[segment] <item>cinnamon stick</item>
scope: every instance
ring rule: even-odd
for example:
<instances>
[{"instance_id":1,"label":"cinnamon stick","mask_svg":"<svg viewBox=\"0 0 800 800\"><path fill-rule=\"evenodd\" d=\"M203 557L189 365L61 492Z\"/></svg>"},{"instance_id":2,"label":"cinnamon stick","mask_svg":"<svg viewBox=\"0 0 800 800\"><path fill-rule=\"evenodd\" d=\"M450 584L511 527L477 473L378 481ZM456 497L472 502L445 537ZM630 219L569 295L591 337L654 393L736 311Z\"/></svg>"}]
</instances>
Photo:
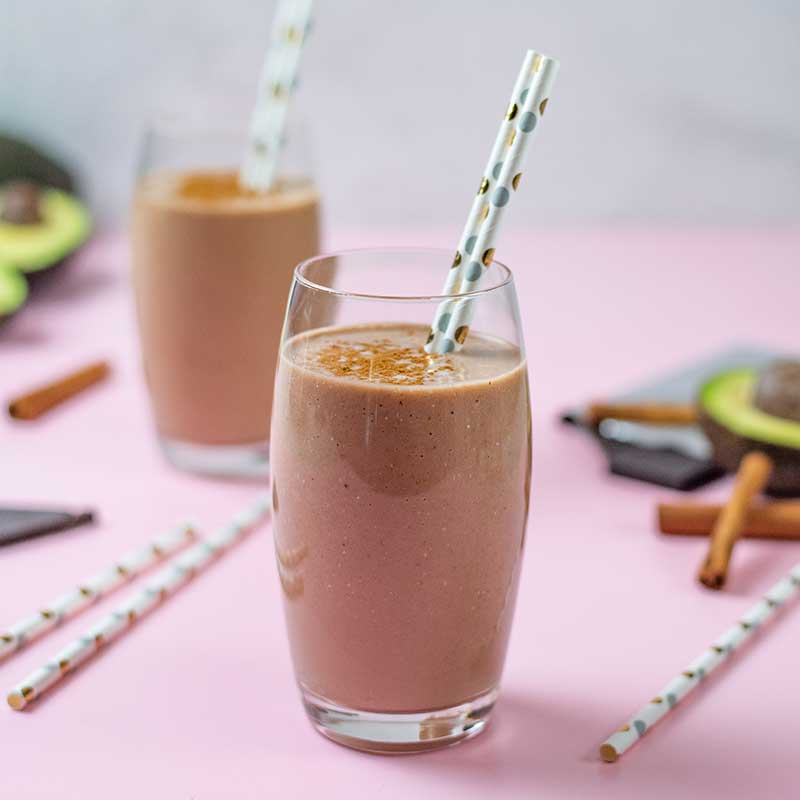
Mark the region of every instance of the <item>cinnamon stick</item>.
<instances>
[{"instance_id":1,"label":"cinnamon stick","mask_svg":"<svg viewBox=\"0 0 800 800\"><path fill-rule=\"evenodd\" d=\"M592 426L597 426L602 420L610 418L615 419L661 425L691 425L697 422L698 416L696 405L688 404L649 402L627 403L614 403L594 402L589 405L586 414L587 423Z\"/></svg>"},{"instance_id":2,"label":"cinnamon stick","mask_svg":"<svg viewBox=\"0 0 800 800\"><path fill-rule=\"evenodd\" d=\"M26 394L11 400L8 406L8 412L11 417L23 420L34 420L52 408L96 383L106 377L110 370L108 362L101 361L89 365L79 370L38 388Z\"/></svg>"},{"instance_id":3,"label":"cinnamon stick","mask_svg":"<svg viewBox=\"0 0 800 800\"><path fill-rule=\"evenodd\" d=\"M744 456L740 463L732 493L727 504L723 507L711 533L711 541L707 558L701 567L698 577L701 583L711 589L721 589L724 585L733 548L743 529L747 513L754 497L763 490L771 474L773 465L767 456L759 452L751 452Z\"/></svg>"},{"instance_id":4,"label":"cinnamon stick","mask_svg":"<svg viewBox=\"0 0 800 800\"><path fill-rule=\"evenodd\" d=\"M741 536L749 538L757 538L777 540L800 540L800 501L777 501L764 503L751 507L746 513ZM686 504L658 504L658 529L665 534L693 536L709 536L724 506L718 505Z\"/></svg>"}]
</instances>

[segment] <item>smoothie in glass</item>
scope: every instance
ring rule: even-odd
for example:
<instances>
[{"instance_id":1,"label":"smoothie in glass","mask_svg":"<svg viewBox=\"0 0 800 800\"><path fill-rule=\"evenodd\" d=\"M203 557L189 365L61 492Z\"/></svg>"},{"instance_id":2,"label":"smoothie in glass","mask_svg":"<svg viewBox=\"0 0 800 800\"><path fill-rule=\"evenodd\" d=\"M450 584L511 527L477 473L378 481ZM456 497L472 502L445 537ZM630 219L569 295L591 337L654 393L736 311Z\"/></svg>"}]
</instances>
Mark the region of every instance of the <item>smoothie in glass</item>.
<instances>
[{"instance_id":1,"label":"smoothie in glass","mask_svg":"<svg viewBox=\"0 0 800 800\"><path fill-rule=\"evenodd\" d=\"M141 179L133 201L133 270L143 363L157 430L167 454L179 463L201 468L206 451L213 471L214 452L236 454L236 448L267 448L273 383L286 300L295 264L318 251L318 196L313 184L304 180L282 181L272 191L261 194L242 189L235 172L210 171L154 172Z\"/></svg>"},{"instance_id":2,"label":"smoothie in glass","mask_svg":"<svg viewBox=\"0 0 800 800\"><path fill-rule=\"evenodd\" d=\"M328 328L297 335L284 343L277 378L272 437L275 542L290 643L297 679L308 704L387 714L430 714L471 702L492 703L500 678L513 616L528 507L531 456L528 388L525 360L517 346L473 332L461 352L431 357L422 350L428 330L424 325L387 324Z\"/></svg>"}]
</instances>

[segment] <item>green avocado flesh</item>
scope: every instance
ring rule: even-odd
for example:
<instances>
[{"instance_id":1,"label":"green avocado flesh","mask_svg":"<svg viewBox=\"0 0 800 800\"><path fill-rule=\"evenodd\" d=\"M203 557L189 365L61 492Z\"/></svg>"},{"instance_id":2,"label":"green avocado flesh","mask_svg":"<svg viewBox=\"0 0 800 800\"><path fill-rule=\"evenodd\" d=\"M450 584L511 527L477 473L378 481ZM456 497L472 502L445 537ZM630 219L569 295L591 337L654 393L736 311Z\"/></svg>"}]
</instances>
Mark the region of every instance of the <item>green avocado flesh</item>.
<instances>
[{"instance_id":1,"label":"green avocado flesh","mask_svg":"<svg viewBox=\"0 0 800 800\"><path fill-rule=\"evenodd\" d=\"M765 413L754 406L753 401L758 375L756 371L748 369L739 369L719 374L707 382L700 391L700 405L711 419L739 436L768 444L791 448L800 448L800 423Z\"/></svg>"},{"instance_id":2,"label":"green avocado flesh","mask_svg":"<svg viewBox=\"0 0 800 800\"><path fill-rule=\"evenodd\" d=\"M91 223L88 211L82 203L67 193L54 189L44 189L41 195L39 210L43 220L33 224L13 224L0 219L0 259L8 262L25 272L33 272L44 269L62 260L84 242L90 233Z\"/></svg>"},{"instance_id":3,"label":"green avocado flesh","mask_svg":"<svg viewBox=\"0 0 800 800\"><path fill-rule=\"evenodd\" d=\"M26 279L19 271L12 267L0 264L0 318L11 314L19 309L24 303L27 297L28 288Z\"/></svg>"}]
</instances>

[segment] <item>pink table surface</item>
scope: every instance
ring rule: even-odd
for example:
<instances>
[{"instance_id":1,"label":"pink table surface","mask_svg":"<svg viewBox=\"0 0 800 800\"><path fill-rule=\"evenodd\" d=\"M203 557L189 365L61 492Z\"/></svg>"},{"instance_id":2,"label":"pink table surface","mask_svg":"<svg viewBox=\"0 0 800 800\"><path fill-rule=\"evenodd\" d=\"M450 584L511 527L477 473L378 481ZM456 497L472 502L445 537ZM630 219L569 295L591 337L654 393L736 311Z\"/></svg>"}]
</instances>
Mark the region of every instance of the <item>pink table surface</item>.
<instances>
[{"instance_id":1,"label":"pink table surface","mask_svg":"<svg viewBox=\"0 0 800 800\"><path fill-rule=\"evenodd\" d=\"M712 640L800 557L799 545L745 541L738 547L729 590L711 595L692 579L705 546L703 541L662 538L653 531L653 505L670 492L606 475L603 457L581 433L557 425L557 412L572 401L598 396L737 341L790 349L800 341L797 305L800 231L564 231L508 236L498 257L515 267L525 324L534 396L534 486L528 550L501 700L488 732L461 747L417 757L378 757L352 752L323 740L306 722L294 690L268 528L263 529L24 714L0 707L0 796L11 798L50 796L65 798L449 797L544 798L795 797L799 735L800 607L789 609L749 647L614 766L598 762L596 745ZM155 446L137 356L124 238L100 238L38 294L34 304L0 332L0 392L4 397L100 355L114 361L114 379L33 424L0 421L0 501L8 503L90 504L101 511L100 525L0 550L0 628L187 514L214 527L252 498L254 486L178 474L163 462ZM9 688L117 602L110 599L0 666L0 690ZM341 231L329 244L337 248L382 243L452 246L455 230L401 236ZM697 495L719 498L729 485L723 481Z\"/></svg>"}]
</instances>

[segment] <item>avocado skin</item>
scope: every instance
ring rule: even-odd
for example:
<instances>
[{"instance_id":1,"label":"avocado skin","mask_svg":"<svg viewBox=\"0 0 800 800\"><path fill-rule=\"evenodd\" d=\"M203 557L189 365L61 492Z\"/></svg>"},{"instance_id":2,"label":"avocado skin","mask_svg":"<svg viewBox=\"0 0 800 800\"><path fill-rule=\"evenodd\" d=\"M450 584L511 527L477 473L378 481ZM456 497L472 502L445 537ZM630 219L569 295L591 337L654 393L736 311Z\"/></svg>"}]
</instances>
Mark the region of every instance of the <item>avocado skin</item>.
<instances>
[{"instance_id":1,"label":"avocado skin","mask_svg":"<svg viewBox=\"0 0 800 800\"><path fill-rule=\"evenodd\" d=\"M773 461L774 469L766 490L771 496L800 496L800 450L761 442L751 438L739 436L717 422L700 406L699 423L712 444L715 460L727 471L735 473L743 456L752 451L762 452Z\"/></svg>"},{"instance_id":2,"label":"avocado skin","mask_svg":"<svg viewBox=\"0 0 800 800\"><path fill-rule=\"evenodd\" d=\"M0 134L0 183L12 180L22 179L29 180L42 185L60 189L71 194L76 194L75 179L67 169L33 145L11 136Z\"/></svg>"}]
</instances>

